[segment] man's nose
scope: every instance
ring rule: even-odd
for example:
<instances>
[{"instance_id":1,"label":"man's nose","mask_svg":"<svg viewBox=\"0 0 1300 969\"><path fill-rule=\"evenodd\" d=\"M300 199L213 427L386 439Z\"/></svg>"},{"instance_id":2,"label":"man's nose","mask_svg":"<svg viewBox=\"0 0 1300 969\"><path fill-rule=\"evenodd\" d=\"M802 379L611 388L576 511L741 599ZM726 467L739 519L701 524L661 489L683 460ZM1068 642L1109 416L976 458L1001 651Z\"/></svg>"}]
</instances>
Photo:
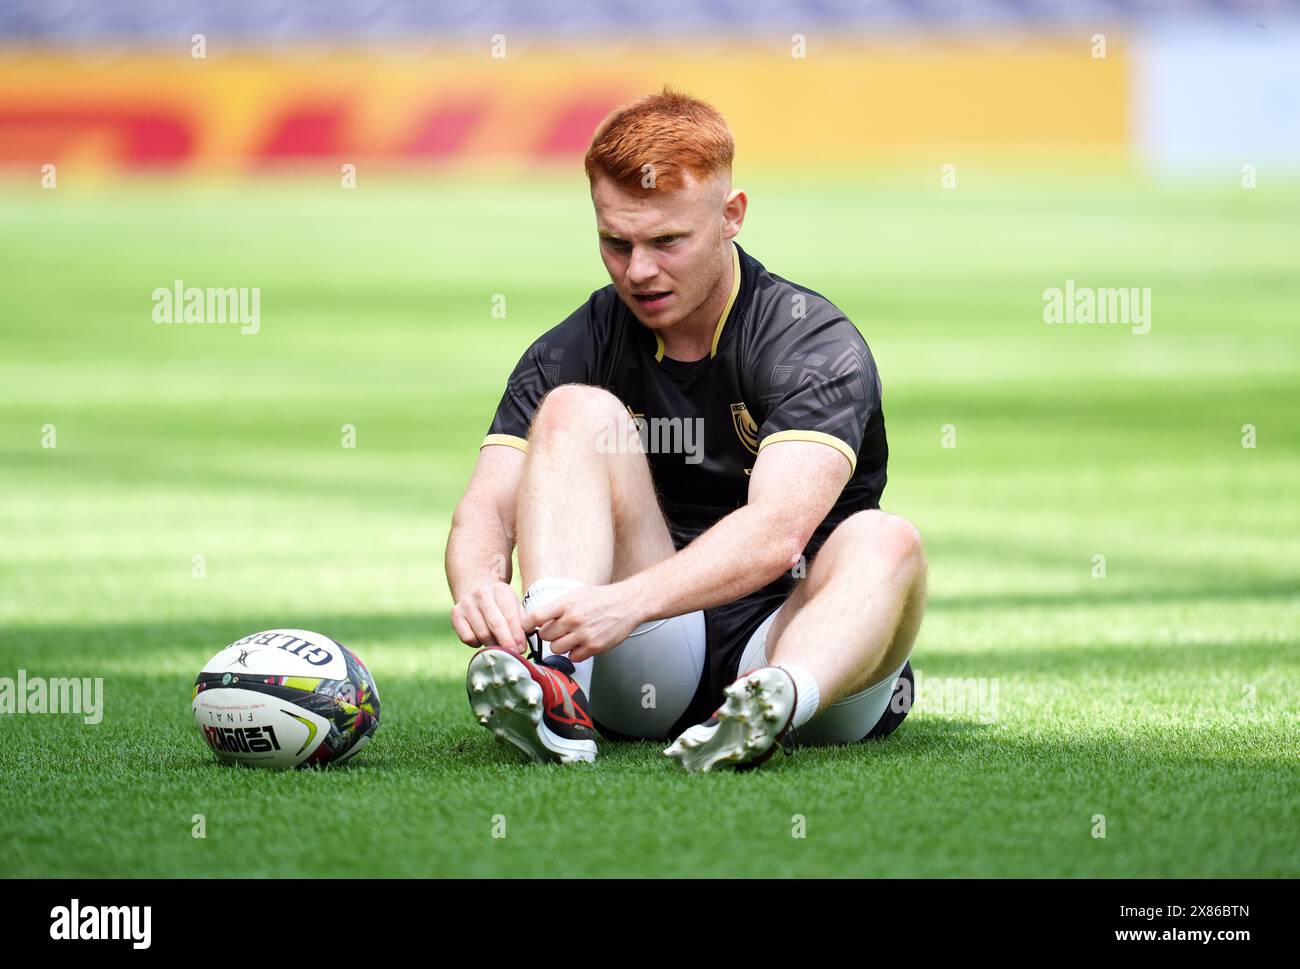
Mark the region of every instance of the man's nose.
<instances>
[{"instance_id":1,"label":"man's nose","mask_svg":"<svg viewBox=\"0 0 1300 969\"><path fill-rule=\"evenodd\" d=\"M629 281L634 285L640 285L656 277L659 271L652 252L640 247L634 247L629 263L628 274Z\"/></svg>"}]
</instances>

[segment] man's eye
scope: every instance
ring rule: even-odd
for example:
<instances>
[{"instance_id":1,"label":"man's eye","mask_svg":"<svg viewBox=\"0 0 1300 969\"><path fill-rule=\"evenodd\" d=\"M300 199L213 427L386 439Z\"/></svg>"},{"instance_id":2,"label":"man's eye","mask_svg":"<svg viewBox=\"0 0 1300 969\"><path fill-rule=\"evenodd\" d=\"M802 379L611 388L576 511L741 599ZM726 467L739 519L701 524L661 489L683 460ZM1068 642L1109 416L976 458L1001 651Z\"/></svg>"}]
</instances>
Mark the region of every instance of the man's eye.
<instances>
[{"instance_id":1,"label":"man's eye","mask_svg":"<svg viewBox=\"0 0 1300 969\"><path fill-rule=\"evenodd\" d=\"M630 244L623 240L613 239L606 239L606 244L611 248L620 251L625 251L630 248Z\"/></svg>"},{"instance_id":2,"label":"man's eye","mask_svg":"<svg viewBox=\"0 0 1300 969\"><path fill-rule=\"evenodd\" d=\"M672 235L666 236L660 237L656 240L658 244L663 245L673 244L679 237Z\"/></svg>"}]
</instances>

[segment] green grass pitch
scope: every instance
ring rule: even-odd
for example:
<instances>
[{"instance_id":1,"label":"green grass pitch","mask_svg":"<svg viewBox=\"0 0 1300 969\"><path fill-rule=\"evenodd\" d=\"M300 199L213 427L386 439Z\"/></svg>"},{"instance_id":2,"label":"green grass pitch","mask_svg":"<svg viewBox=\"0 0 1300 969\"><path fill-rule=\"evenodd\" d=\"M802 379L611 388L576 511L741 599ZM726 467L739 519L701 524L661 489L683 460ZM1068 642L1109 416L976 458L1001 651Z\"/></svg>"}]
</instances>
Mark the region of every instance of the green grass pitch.
<instances>
[{"instance_id":1,"label":"green grass pitch","mask_svg":"<svg viewBox=\"0 0 1300 969\"><path fill-rule=\"evenodd\" d=\"M107 715L97 727L68 716L0 716L0 875L162 875L1211 875L1300 875L1300 500L1300 326L1300 186L1159 185L1122 173L997 178L968 165L958 190L942 190L936 173L746 178L752 204L741 242L772 270L829 295L867 335L882 372L892 462L883 506L918 523L931 561L929 610L912 660L927 681L977 677L997 686L997 710L918 709L887 742L801 752L749 775L682 776L650 744L606 745L591 768L530 767L468 717L462 673L470 652L453 637L441 560L448 522L509 369L527 344L604 282L581 176L366 179L350 192L328 174L269 182L78 184L64 171L57 190L0 185L0 334L0 676L103 676ZM356 649L377 677L384 707L373 745L343 770L277 774L219 767L188 715L192 678L208 655L245 633L277 625L319 629ZM261 287L261 331L152 323L151 292L178 279L189 285ZM1150 287L1152 330L1044 324L1043 290L1075 285ZM343 424L356 427L356 448L341 447ZM206 839L191 837L195 814L206 818Z\"/></svg>"}]
</instances>

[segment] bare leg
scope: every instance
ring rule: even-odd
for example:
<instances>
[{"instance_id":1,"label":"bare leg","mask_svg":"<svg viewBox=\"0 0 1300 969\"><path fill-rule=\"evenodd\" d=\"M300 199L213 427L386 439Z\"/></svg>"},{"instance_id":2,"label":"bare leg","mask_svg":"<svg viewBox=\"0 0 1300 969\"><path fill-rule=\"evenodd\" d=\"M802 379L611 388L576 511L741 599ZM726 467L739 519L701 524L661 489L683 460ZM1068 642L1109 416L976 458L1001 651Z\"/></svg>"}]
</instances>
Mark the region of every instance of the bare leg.
<instances>
[{"instance_id":1,"label":"bare leg","mask_svg":"<svg viewBox=\"0 0 1300 969\"><path fill-rule=\"evenodd\" d=\"M530 429L528 452L520 481L516 521L516 540L526 601L543 603L578 583L602 585L643 569L674 554L673 544L656 498L648 464L626 407L607 391L588 386L565 385L552 390L539 406ZM471 707L483 725L536 760L589 761L597 756L593 721L632 733L643 728L653 736L664 732L678 716L669 706L643 714L643 684L665 699L680 695L683 710L696 687L703 664L703 619L698 617L699 658L690 653L691 639L663 622L668 637L632 634L618 649L574 663L567 657L553 658L544 640L540 667L484 651L472 658L467 676ZM544 705L543 681L554 692L557 670L568 675L558 714L553 693ZM505 676L493 673L492 664L509 662Z\"/></svg>"},{"instance_id":2,"label":"bare leg","mask_svg":"<svg viewBox=\"0 0 1300 969\"><path fill-rule=\"evenodd\" d=\"M876 510L857 513L840 524L820 550L807 575L783 607L768 635L768 662L797 664L807 670L819 684L821 710L840 699L883 681L908 658L919 628L924 607L926 566L918 532L907 520Z\"/></svg>"},{"instance_id":3,"label":"bare leg","mask_svg":"<svg viewBox=\"0 0 1300 969\"><path fill-rule=\"evenodd\" d=\"M537 411L529 435L529 450L518 498L517 544L524 589L543 578L566 578L592 584L604 584L629 576L673 555L674 548L656 496L645 454L610 445L635 441L635 426L625 406L613 395L596 387L563 384L548 394Z\"/></svg>"}]
</instances>

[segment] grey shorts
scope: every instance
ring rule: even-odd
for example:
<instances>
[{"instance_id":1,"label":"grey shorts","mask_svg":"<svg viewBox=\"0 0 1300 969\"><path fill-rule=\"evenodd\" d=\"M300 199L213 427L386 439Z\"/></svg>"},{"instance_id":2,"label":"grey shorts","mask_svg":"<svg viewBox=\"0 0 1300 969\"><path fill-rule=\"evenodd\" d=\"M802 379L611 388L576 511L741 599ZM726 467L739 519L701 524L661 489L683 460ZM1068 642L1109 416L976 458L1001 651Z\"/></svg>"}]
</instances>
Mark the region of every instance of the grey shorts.
<instances>
[{"instance_id":1,"label":"grey shorts","mask_svg":"<svg viewBox=\"0 0 1300 969\"><path fill-rule=\"evenodd\" d=\"M707 719L722 702L722 690L739 676L768 664L765 639L784 600L737 603L718 610L706 610L641 625L623 643L594 659L590 701L593 718L605 734L639 739L671 739L691 725ZM845 744L888 735L906 715L906 704L891 705L899 680L911 676L906 662L886 678L858 693L838 700L799 728L794 739L801 745Z\"/></svg>"}]
</instances>

